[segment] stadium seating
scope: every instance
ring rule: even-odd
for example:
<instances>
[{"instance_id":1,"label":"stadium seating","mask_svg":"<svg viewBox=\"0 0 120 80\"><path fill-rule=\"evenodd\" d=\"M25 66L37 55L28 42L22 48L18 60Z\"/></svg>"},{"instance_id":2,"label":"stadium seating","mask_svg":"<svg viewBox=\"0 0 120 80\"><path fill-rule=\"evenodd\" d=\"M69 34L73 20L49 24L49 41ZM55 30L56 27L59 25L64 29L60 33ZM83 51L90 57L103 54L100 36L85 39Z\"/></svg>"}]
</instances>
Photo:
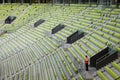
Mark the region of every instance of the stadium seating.
<instances>
[{"instance_id":1,"label":"stadium seating","mask_svg":"<svg viewBox=\"0 0 120 80\"><path fill-rule=\"evenodd\" d=\"M100 51L105 47L107 46L111 46L116 48L119 53L120 51L119 45L120 41L120 26L119 21L120 23L120 19L119 15L120 11L119 9L112 9L106 8L102 10L92 7L84 7L84 3L82 6L80 5L63 6L55 5L51 6L50 4L34 4L30 5L26 4L21 5L17 4L11 4L15 6L11 7L10 6L12 5L8 4L3 4L5 5L0 6L3 11L4 12L0 12L0 13L5 16L0 16L2 21L4 19L9 15L11 14L18 17L17 18L12 24L6 24L4 28L4 30L8 32L3 36L0 36L0 71L1 71L0 80L77 80L84 80L84 77L82 73L79 73L79 66L81 62L85 59L85 55L88 55L89 58L96 54ZM120 59L116 59L116 60L111 63L110 63L94 73L95 80L113 80L119 78L120 72ZM75 30L82 30L84 31L86 35L72 44L68 47L63 47L65 46L66 38L75 32L77 31ZM64 24L65 28L55 34L54 35L50 34L52 29L61 23ZM44 19L45 21L44 23L35 28L33 28L34 23L40 19ZM45 33L49 32L49 34Z\"/></svg>"},{"instance_id":2,"label":"stadium seating","mask_svg":"<svg viewBox=\"0 0 120 80\"><path fill-rule=\"evenodd\" d=\"M113 62L108 64L108 65L101 69L97 71L96 76L95 74L96 79L109 80L113 80L118 79L119 80L120 78L119 74L120 75L119 71L120 67L118 60L119 62L119 59ZM118 63L117 64L117 62L118 62Z\"/></svg>"}]
</instances>

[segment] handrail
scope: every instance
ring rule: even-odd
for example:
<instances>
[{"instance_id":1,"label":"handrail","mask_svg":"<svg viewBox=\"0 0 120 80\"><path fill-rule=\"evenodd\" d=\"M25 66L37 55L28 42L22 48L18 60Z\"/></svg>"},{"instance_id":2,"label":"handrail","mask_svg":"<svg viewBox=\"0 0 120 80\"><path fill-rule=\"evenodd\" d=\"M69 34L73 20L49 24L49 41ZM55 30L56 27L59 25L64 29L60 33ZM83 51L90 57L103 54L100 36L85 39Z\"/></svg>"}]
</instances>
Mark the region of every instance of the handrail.
<instances>
[{"instance_id":1,"label":"handrail","mask_svg":"<svg viewBox=\"0 0 120 80\"><path fill-rule=\"evenodd\" d=\"M85 66L83 60L81 58L79 63L74 57L74 63L78 71L78 73L80 73L82 78L85 80L86 78L85 73L86 69L85 71ZM78 58L78 57L77 56L77 58Z\"/></svg>"},{"instance_id":2,"label":"handrail","mask_svg":"<svg viewBox=\"0 0 120 80\"><path fill-rule=\"evenodd\" d=\"M85 73L86 75L85 71L86 73L84 62L83 64L83 60L79 60L81 61L79 64L79 71L78 71L81 75L81 77L85 80L86 78Z\"/></svg>"}]
</instances>

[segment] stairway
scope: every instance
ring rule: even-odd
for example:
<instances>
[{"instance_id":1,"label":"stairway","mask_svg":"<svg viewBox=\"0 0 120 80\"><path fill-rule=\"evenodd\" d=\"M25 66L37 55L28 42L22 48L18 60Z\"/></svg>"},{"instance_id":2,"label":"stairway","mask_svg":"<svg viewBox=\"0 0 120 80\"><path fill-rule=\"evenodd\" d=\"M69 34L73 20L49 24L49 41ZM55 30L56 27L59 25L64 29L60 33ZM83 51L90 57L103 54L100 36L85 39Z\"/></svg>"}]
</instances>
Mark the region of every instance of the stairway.
<instances>
[{"instance_id":1,"label":"stairway","mask_svg":"<svg viewBox=\"0 0 120 80\"><path fill-rule=\"evenodd\" d=\"M94 80L94 76L93 75L95 71L96 73L96 69L92 67L89 67L89 71L85 71L85 74L86 80Z\"/></svg>"}]
</instances>

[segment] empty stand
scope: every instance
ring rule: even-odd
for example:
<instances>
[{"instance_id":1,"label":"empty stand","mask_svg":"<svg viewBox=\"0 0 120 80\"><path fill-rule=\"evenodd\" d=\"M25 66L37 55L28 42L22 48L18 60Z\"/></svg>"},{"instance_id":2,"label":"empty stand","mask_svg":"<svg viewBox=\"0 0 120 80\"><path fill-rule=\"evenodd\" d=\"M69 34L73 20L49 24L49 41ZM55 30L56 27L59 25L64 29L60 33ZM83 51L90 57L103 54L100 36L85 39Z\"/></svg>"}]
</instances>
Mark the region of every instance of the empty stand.
<instances>
[{"instance_id":1,"label":"empty stand","mask_svg":"<svg viewBox=\"0 0 120 80\"><path fill-rule=\"evenodd\" d=\"M119 70L120 72L119 68L120 70L120 61L119 63L120 59L118 59L110 63L104 67L100 68L102 69L97 70L97 73L96 71L94 77L99 80L99 79L106 80L119 80L120 79L120 75Z\"/></svg>"},{"instance_id":2,"label":"empty stand","mask_svg":"<svg viewBox=\"0 0 120 80\"><path fill-rule=\"evenodd\" d=\"M80 5L87 5L85 4L71 4L70 6L54 5L52 6L48 4L34 4L30 5L26 4L21 5L17 4L10 4L12 5L6 4L2 5L4 4L0 5L0 12L2 16L0 16L0 22L6 18L7 16L11 14L11 13L17 17L15 21L11 24L5 24L5 27L3 31L10 30L12 30L12 33L7 33L0 37L0 80L85 80L85 71L84 66L82 62L84 61L85 57L85 55L87 55L92 58L92 57L96 56L97 58L98 59L94 58L95 62L92 66L96 66L95 63L98 64L101 68L95 71L95 75L94 80L119 80L120 76L120 59L116 59L116 60L107 64L106 62L110 62L106 59L112 60L113 56L117 57L115 56L117 55L110 54L112 55L105 54L108 53L116 53L116 51L112 51L110 52L107 46L114 47L119 51L120 51L119 45L120 39L119 41L120 35L120 24L119 9L106 8L102 10L101 10L97 7L83 7ZM50 37L45 35L45 32L49 32L57 26L60 26L59 23L62 23L65 27L61 29L55 29L56 33ZM67 40L72 44L64 49L64 47L60 45L62 41L66 41L67 37L71 37ZM45 20L45 23L38 25L42 22L38 23L37 23L39 19ZM32 28L36 22L36 27L36 28L32 29L30 28L32 25ZM104 64L105 63L106 64L105 68L99 64ZM109 56L107 57L100 57L101 55L105 56ZM84 67L79 69L79 65ZM76 35L71 36L71 34L75 34L76 31ZM82 34L82 36L79 40L80 34ZM100 56L99 52L101 52ZM85 36L83 35L88 34ZM56 31L59 30L61 31ZM103 50L106 49L105 51ZM82 64L79 63L81 62Z\"/></svg>"}]
</instances>

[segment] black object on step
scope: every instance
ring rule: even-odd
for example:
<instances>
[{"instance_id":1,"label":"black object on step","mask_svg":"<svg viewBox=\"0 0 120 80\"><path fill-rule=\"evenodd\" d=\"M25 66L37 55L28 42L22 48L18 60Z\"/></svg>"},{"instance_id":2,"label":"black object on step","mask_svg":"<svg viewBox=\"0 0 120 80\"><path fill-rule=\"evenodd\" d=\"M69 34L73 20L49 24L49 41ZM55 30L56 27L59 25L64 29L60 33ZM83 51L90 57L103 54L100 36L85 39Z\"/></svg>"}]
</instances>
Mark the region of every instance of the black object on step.
<instances>
[{"instance_id":1,"label":"black object on step","mask_svg":"<svg viewBox=\"0 0 120 80\"><path fill-rule=\"evenodd\" d=\"M17 18L14 16L8 16L5 20L5 24L10 24Z\"/></svg>"},{"instance_id":2,"label":"black object on step","mask_svg":"<svg viewBox=\"0 0 120 80\"><path fill-rule=\"evenodd\" d=\"M42 19L41 19L39 20L38 21L34 23L34 27L36 27L43 23L44 22L46 21Z\"/></svg>"},{"instance_id":3,"label":"black object on step","mask_svg":"<svg viewBox=\"0 0 120 80\"><path fill-rule=\"evenodd\" d=\"M85 33L81 30L77 30L77 31L68 37L67 38L67 43L71 44L78 40L79 39L83 37L84 37Z\"/></svg>"},{"instance_id":4,"label":"black object on step","mask_svg":"<svg viewBox=\"0 0 120 80\"><path fill-rule=\"evenodd\" d=\"M66 26L62 24L57 25L55 28L52 29L52 34L54 34L61 30Z\"/></svg>"},{"instance_id":5,"label":"black object on step","mask_svg":"<svg viewBox=\"0 0 120 80\"><path fill-rule=\"evenodd\" d=\"M99 69L109 63L118 58L118 53L117 55L118 52L114 49L109 47L105 47L104 49L99 52L95 55L90 58L90 66L92 67L96 67L94 68Z\"/></svg>"}]
</instances>

